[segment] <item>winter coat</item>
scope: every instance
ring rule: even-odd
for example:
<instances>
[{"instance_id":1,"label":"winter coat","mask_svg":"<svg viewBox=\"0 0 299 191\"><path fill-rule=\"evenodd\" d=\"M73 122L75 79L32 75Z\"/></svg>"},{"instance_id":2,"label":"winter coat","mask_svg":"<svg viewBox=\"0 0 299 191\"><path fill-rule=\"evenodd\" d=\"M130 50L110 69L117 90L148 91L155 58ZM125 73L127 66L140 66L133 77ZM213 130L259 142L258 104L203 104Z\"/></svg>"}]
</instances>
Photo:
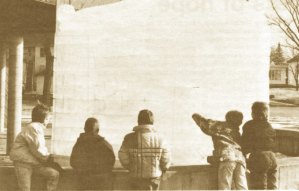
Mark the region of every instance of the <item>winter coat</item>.
<instances>
[{"instance_id":1,"label":"winter coat","mask_svg":"<svg viewBox=\"0 0 299 191\"><path fill-rule=\"evenodd\" d=\"M94 135L82 133L75 144L72 151L70 161L71 166L76 170L83 172L106 173L111 172L115 163L115 156L111 145L102 137L98 135Z\"/></svg>"},{"instance_id":2,"label":"winter coat","mask_svg":"<svg viewBox=\"0 0 299 191\"><path fill-rule=\"evenodd\" d=\"M155 128L151 125L141 125L136 127L132 130L135 132L126 135L119 151L119 157L120 161L124 168L129 169L131 177L138 178L156 178L161 176L163 172L167 170L170 166L170 151L168 146L163 138L156 132Z\"/></svg>"},{"instance_id":3,"label":"winter coat","mask_svg":"<svg viewBox=\"0 0 299 191\"><path fill-rule=\"evenodd\" d=\"M30 164L34 165L38 165L46 161L49 155L48 149L47 149L44 136L44 125L41 123L35 122L33 122L22 128L21 132L18 134L16 138L12 148L10 152L10 158L12 161Z\"/></svg>"},{"instance_id":4,"label":"winter coat","mask_svg":"<svg viewBox=\"0 0 299 191\"><path fill-rule=\"evenodd\" d=\"M241 153L240 138L240 133L238 132L238 128L234 128L230 123L223 121L217 121L209 119L207 119L197 114L196 113L193 117L193 118L197 124L201 129L204 133L212 137L214 145L214 149L213 154L214 156L219 158L220 161L235 161L240 163L245 166L246 165L245 158L242 152Z\"/></svg>"},{"instance_id":5,"label":"winter coat","mask_svg":"<svg viewBox=\"0 0 299 191\"><path fill-rule=\"evenodd\" d=\"M276 131L272 127L270 123L266 120L251 120L246 123L243 127L242 142L242 147L244 154L251 153L248 162L248 168L253 171L266 171L271 168L277 168L277 163L275 155L273 152L275 150L276 142Z\"/></svg>"},{"instance_id":6,"label":"winter coat","mask_svg":"<svg viewBox=\"0 0 299 191\"><path fill-rule=\"evenodd\" d=\"M243 127L242 142L242 147L243 151L245 154L250 153L257 151L272 151L275 149L276 143L276 131L274 130L269 122L265 120L251 120L246 123L245 123Z\"/></svg>"}]
</instances>

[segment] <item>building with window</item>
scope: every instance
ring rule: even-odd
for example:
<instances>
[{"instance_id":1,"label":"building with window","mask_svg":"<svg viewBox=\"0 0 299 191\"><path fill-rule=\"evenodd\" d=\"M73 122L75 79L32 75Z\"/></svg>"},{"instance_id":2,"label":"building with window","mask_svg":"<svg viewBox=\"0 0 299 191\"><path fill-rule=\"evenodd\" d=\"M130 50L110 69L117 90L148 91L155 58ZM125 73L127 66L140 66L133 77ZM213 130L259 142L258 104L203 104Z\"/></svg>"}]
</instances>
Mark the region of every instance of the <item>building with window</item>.
<instances>
[{"instance_id":1,"label":"building with window","mask_svg":"<svg viewBox=\"0 0 299 191\"><path fill-rule=\"evenodd\" d=\"M270 65L269 77L270 79L270 87L283 86L288 86L289 84L289 71L288 66L287 64L283 65L276 65L272 62Z\"/></svg>"},{"instance_id":2,"label":"building with window","mask_svg":"<svg viewBox=\"0 0 299 191\"><path fill-rule=\"evenodd\" d=\"M270 81L270 87L274 87L272 88L279 87L295 87L296 85L296 80L298 80L299 78L299 55L297 55L292 58L288 60L285 64L281 65L276 65L273 61L270 65L269 77Z\"/></svg>"}]
</instances>

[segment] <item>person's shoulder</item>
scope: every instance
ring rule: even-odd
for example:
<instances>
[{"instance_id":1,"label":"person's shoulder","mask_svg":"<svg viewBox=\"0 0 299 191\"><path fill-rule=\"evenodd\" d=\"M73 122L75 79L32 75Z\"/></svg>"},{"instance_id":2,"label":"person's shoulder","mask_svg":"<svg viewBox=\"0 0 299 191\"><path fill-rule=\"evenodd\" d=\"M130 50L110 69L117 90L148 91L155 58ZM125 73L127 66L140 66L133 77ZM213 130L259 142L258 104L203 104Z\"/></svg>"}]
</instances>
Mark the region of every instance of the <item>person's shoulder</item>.
<instances>
[{"instance_id":1,"label":"person's shoulder","mask_svg":"<svg viewBox=\"0 0 299 191\"><path fill-rule=\"evenodd\" d=\"M254 122L253 120L250 120L246 122L245 123L243 126L243 130L245 128L249 128L253 126Z\"/></svg>"},{"instance_id":2,"label":"person's shoulder","mask_svg":"<svg viewBox=\"0 0 299 191\"><path fill-rule=\"evenodd\" d=\"M274 130L274 129L270 122L268 121L265 122L265 127L269 129Z\"/></svg>"},{"instance_id":3,"label":"person's shoulder","mask_svg":"<svg viewBox=\"0 0 299 191\"><path fill-rule=\"evenodd\" d=\"M130 133L125 135L124 140L126 142L130 142L136 139L137 139L137 133L133 132Z\"/></svg>"},{"instance_id":4,"label":"person's shoulder","mask_svg":"<svg viewBox=\"0 0 299 191\"><path fill-rule=\"evenodd\" d=\"M32 122L28 124L24 127L25 132L26 131L34 131L38 133L43 133L44 129L44 125L40 123Z\"/></svg>"}]
</instances>

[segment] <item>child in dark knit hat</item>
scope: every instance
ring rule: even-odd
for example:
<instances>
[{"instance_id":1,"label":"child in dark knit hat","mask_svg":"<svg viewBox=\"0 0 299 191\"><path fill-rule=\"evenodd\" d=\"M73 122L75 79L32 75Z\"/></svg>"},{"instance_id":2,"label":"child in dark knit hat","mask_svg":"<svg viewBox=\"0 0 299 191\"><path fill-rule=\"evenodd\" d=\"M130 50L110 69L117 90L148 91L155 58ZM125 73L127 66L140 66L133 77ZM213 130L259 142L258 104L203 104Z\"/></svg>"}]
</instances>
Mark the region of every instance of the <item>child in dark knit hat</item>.
<instances>
[{"instance_id":1,"label":"child in dark knit hat","mask_svg":"<svg viewBox=\"0 0 299 191\"><path fill-rule=\"evenodd\" d=\"M218 189L223 190L229 190L233 189L240 190L247 190L246 167L245 159L241 151L240 140L241 136L239 132L239 127L242 123L243 118L243 114L238 111L230 111L225 115L226 121L217 121L205 118L198 114L193 114L192 118L201 129L204 133L212 137L213 142L214 146L213 156L208 156L208 162L218 167Z\"/></svg>"}]
</instances>

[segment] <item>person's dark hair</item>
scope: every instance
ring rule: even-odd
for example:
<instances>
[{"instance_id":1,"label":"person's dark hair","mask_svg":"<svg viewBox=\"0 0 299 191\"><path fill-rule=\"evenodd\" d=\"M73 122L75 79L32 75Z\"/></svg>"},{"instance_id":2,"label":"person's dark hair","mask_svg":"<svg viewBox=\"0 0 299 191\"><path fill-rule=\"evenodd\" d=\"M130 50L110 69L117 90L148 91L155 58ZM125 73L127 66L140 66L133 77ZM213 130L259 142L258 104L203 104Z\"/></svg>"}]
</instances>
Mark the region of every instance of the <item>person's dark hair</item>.
<instances>
[{"instance_id":1,"label":"person's dark hair","mask_svg":"<svg viewBox=\"0 0 299 191\"><path fill-rule=\"evenodd\" d=\"M99 122L98 121L96 118L88 118L85 122L85 124L84 129L85 133L90 133L94 131L94 125Z\"/></svg>"},{"instance_id":2,"label":"person's dark hair","mask_svg":"<svg viewBox=\"0 0 299 191\"><path fill-rule=\"evenodd\" d=\"M267 120L268 118L268 113L269 107L268 109L268 104L264 102L254 102L252 106L252 115L253 119L258 120Z\"/></svg>"},{"instance_id":3,"label":"person's dark hair","mask_svg":"<svg viewBox=\"0 0 299 191\"><path fill-rule=\"evenodd\" d=\"M154 121L153 114L150 110L144 109L146 110L142 110L139 112L138 119L138 125L153 125Z\"/></svg>"},{"instance_id":4,"label":"person's dark hair","mask_svg":"<svg viewBox=\"0 0 299 191\"><path fill-rule=\"evenodd\" d=\"M242 123L243 119L243 115L242 112L236 111L237 110L234 110L227 112L225 117L227 122L228 122L234 125L235 126L239 127Z\"/></svg>"},{"instance_id":5,"label":"person's dark hair","mask_svg":"<svg viewBox=\"0 0 299 191\"><path fill-rule=\"evenodd\" d=\"M38 104L33 108L32 113L32 122L37 122L44 123L45 119L49 113L50 111L50 109L45 105L40 103Z\"/></svg>"}]
</instances>

